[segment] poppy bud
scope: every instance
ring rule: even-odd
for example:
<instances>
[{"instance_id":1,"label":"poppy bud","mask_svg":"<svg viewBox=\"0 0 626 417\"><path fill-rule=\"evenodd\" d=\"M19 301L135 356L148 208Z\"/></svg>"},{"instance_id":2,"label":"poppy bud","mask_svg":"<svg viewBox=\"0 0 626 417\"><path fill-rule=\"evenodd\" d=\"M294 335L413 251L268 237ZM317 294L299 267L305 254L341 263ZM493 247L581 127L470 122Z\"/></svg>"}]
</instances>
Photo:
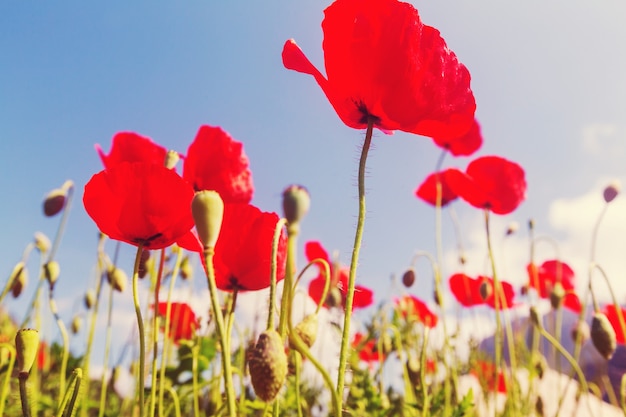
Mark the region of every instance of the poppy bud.
<instances>
[{"instance_id":1,"label":"poppy bud","mask_svg":"<svg viewBox=\"0 0 626 417\"><path fill-rule=\"evenodd\" d=\"M248 364L252 385L257 396L262 400L266 402L271 402L276 396L283 385L287 375L287 356L286 356L283 342L279 334L274 330L267 330L260 335L254 348L249 351Z\"/></svg>"},{"instance_id":2,"label":"poppy bud","mask_svg":"<svg viewBox=\"0 0 626 417\"><path fill-rule=\"evenodd\" d=\"M87 310L91 309L95 302L95 294L93 290L89 289L85 294L84 299L84 303Z\"/></svg>"},{"instance_id":3,"label":"poppy bud","mask_svg":"<svg viewBox=\"0 0 626 417\"><path fill-rule=\"evenodd\" d=\"M461 265L465 265L467 261L467 259L465 255L464 254L460 254L459 257L459 264Z\"/></svg>"},{"instance_id":4,"label":"poppy bud","mask_svg":"<svg viewBox=\"0 0 626 417\"><path fill-rule=\"evenodd\" d=\"M393 341L390 335L386 333L385 333L381 335L382 339L382 352L384 356L386 356L390 354L390 353L394 351Z\"/></svg>"},{"instance_id":5,"label":"poppy bud","mask_svg":"<svg viewBox=\"0 0 626 417\"><path fill-rule=\"evenodd\" d=\"M420 363L418 359L414 356L410 356L405 365L407 370L407 372L409 379L414 386L420 385Z\"/></svg>"},{"instance_id":6,"label":"poppy bud","mask_svg":"<svg viewBox=\"0 0 626 417\"><path fill-rule=\"evenodd\" d=\"M609 203L615 199L619 193L621 188L621 184L619 183L620 182L616 180L612 182L604 189L603 194L604 199L606 203Z\"/></svg>"},{"instance_id":7,"label":"poppy bud","mask_svg":"<svg viewBox=\"0 0 626 417\"><path fill-rule=\"evenodd\" d=\"M307 213L310 207L310 196L307 189L305 187L298 185L289 185L283 192L283 206L284 216L287 220L290 226L294 226L298 224Z\"/></svg>"},{"instance_id":8,"label":"poppy bud","mask_svg":"<svg viewBox=\"0 0 626 417\"><path fill-rule=\"evenodd\" d=\"M310 348L315 342L318 330L318 319L316 314L311 314L304 317L302 321L296 325L295 329L295 333L299 336L306 346Z\"/></svg>"},{"instance_id":9,"label":"poppy bud","mask_svg":"<svg viewBox=\"0 0 626 417\"><path fill-rule=\"evenodd\" d=\"M493 292L493 288L492 287L488 281L485 280L480 284L479 289L479 293L483 301L487 299L492 293Z\"/></svg>"},{"instance_id":10,"label":"poppy bud","mask_svg":"<svg viewBox=\"0 0 626 417\"><path fill-rule=\"evenodd\" d=\"M542 321L539 313L535 307L536 306L531 306L530 309L530 319L534 326L535 326L540 329L542 328Z\"/></svg>"},{"instance_id":11,"label":"poppy bud","mask_svg":"<svg viewBox=\"0 0 626 417\"><path fill-rule=\"evenodd\" d=\"M402 277L402 281L403 283L406 288L410 288L414 283L416 278L416 274L414 268L411 267L405 271Z\"/></svg>"},{"instance_id":12,"label":"poppy bud","mask_svg":"<svg viewBox=\"0 0 626 417\"><path fill-rule=\"evenodd\" d=\"M36 232L34 236L34 242L35 246L40 253L43 254L47 253L51 245L51 243L48 237L44 234L40 232Z\"/></svg>"},{"instance_id":13,"label":"poppy bud","mask_svg":"<svg viewBox=\"0 0 626 417\"><path fill-rule=\"evenodd\" d=\"M224 210L224 204L219 194L215 191L204 190L196 193L191 204L192 213L199 238L205 249L214 248L218 238L222 223Z\"/></svg>"},{"instance_id":14,"label":"poppy bud","mask_svg":"<svg viewBox=\"0 0 626 417\"><path fill-rule=\"evenodd\" d=\"M571 339L575 342L580 339L580 343L583 343L590 338L590 328L586 321L580 321L571 329Z\"/></svg>"},{"instance_id":15,"label":"poppy bud","mask_svg":"<svg viewBox=\"0 0 626 417\"><path fill-rule=\"evenodd\" d=\"M44 275L47 280L51 288L53 288L60 274L60 264L56 261L51 261L46 263L43 267L44 271Z\"/></svg>"},{"instance_id":16,"label":"poppy bud","mask_svg":"<svg viewBox=\"0 0 626 417\"><path fill-rule=\"evenodd\" d=\"M175 151L173 150L168 150L165 157L164 163L165 167L169 169L173 169L176 165L180 159L180 155Z\"/></svg>"},{"instance_id":17,"label":"poppy bud","mask_svg":"<svg viewBox=\"0 0 626 417\"><path fill-rule=\"evenodd\" d=\"M528 224L528 229L532 231L533 229L534 231L535 223L534 219L530 218L532 219L529 219Z\"/></svg>"},{"instance_id":18,"label":"poppy bud","mask_svg":"<svg viewBox=\"0 0 626 417\"><path fill-rule=\"evenodd\" d=\"M11 291L14 298L20 297L19 296L26 285L28 280L28 276L24 261L19 261L15 266L10 276L9 281L11 284Z\"/></svg>"},{"instance_id":19,"label":"poppy bud","mask_svg":"<svg viewBox=\"0 0 626 417\"><path fill-rule=\"evenodd\" d=\"M180 271L180 275L183 279L187 279L188 278L192 275L193 271L190 261L188 256L184 256L182 260L181 259Z\"/></svg>"},{"instance_id":20,"label":"poppy bud","mask_svg":"<svg viewBox=\"0 0 626 417\"><path fill-rule=\"evenodd\" d=\"M552 308L556 310L561 307L563 299L565 296L565 291L562 284L560 282L556 282L553 287L550 293L550 301Z\"/></svg>"},{"instance_id":21,"label":"poppy bud","mask_svg":"<svg viewBox=\"0 0 626 417\"><path fill-rule=\"evenodd\" d=\"M539 379L542 379L548 367L547 361L546 360L544 356L538 353L532 356L532 363L534 368L538 375Z\"/></svg>"},{"instance_id":22,"label":"poppy bud","mask_svg":"<svg viewBox=\"0 0 626 417\"><path fill-rule=\"evenodd\" d=\"M508 226L505 233L506 236L509 236L515 233L519 228L519 224L516 222L511 222Z\"/></svg>"},{"instance_id":23,"label":"poppy bud","mask_svg":"<svg viewBox=\"0 0 626 417\"><path fill-rule=\"evenodd\" d=\"M73 334L77 334L80 330L82 326L82 320L80 316L75 316L72 321L71 325L71 329Z\"/></svg>"},{"instance_id":24,"label":"poppy bud","mask_svg":"<svg viewBox=\"0 0 626 417\"><path fill-rule=\"evenodd\" d=\"M441 307L441 295L439 290L437 289L436 288L433 294L433 299L436 305L440 307Z\"/></svg>"},{"instance_id":25,"label":"poppy bud","mask_svg":"<svg viewBox=\"0 0 626 417\"><path fill-rule=\"evenodd\" d=\"M37 330L33 329L22 329L17 332L15 340L16 350L17 367L20 378L26 378L28 375L37 355L39 344L39 335Z\"/></svg>"},{"instance_id":26,"label":"poppy bud","mask_svg":"<svg viewBox=\"0 0 626 417\"><path fill-rule=\"evenodd\" d=\"M54 189L45 197L43 206L44 216L51 217L57 214L62 210L65 205L66 200L66 196L64 191L60 189Z\"/></svg>"},{"instance_id":27,"label":"poppy bud","mask_svg":"<svg viewBox=\"0 0 626 417\"><path fill-rule=\"evenodd\" d=\"M336 287L331 287L328 293L326 298L325 303L328 307L338 307L342 305L342 296L340 290Z\"/></svg>"},{"instance_id":28,"label":"poppy bud","mask_svg":"<svg viewBox=\"0 0 626 417\"><path fill-rule=\"evenodd\" d=\"M119 268L113 267L108 270L107 274L107 278L109 283L113 288L115 290L119 292L123 292L126 287L128 282L128 278L125 272Z\"/></svg>"},{"instance_id":29,"label":"poppy bud","mask_svg":"<svg viewBox=\"0 0 626 417\"><path fill-rule=\"evenodd\" d=\"M597 351L607 360L611 358L616 348L616 333L608 319L607 316L597 311L593 316L590 333L591 339Z\"/></svg>"}]
</instances>

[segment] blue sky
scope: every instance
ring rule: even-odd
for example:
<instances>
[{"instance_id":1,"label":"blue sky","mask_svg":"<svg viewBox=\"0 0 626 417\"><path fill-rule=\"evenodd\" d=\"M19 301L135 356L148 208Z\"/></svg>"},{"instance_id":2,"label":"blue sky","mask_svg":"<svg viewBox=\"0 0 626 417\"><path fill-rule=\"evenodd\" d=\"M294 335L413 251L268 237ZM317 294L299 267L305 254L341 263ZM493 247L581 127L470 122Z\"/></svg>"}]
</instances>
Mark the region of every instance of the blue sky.
<instances>
[{"instance_id":1,"label":"blue sky","mask_svg":"<svg viewBox=\"0 0 626 417\"><path fill-rule=\"evenodd\" d=\"M76 182L77 196L58 258L63 272L56 291L69 318L87 286L93 282L97 229L81 207L82 186L102 167L92 145L99 142L107 151L114 133L133 130L183 154L201 124L220 125L243 144L251 163L256 190L253 203L264 210L280 212L282 189L295 182L310 188L312 208L303 225L301 242L318 238L329 251L339 250L342 262L349 263L357 212L356 176L359 147L365 133L343 126L313 78L283 69L280 56L284 41L293 36L312 62L323 69L321 20L326 2L126 2L91 3L87 2L0 2L0 154L4 155L0 183L3 195L0 269L7 277L36 230L53 237L59 219L42 218L42 196L68 179ZM527 173L528 199L514 214L495 220L494 231L499 237L511 220L522 224L520 236L511 238L502 267L510 279L521 284L529 252L524 226L530 217L535 218L540 233L555 236L562 244L562 257L583 270L588 260L590 229L601 206L598 193L612 177L626 181L626 49L625 4L619 1L544 1L507 2L478 0L450 2L413 2L425 23L436 27L470 71L485 143L476 155L496 154L521 163ZM376 290L377 302L390 295L389 278L404 272L416 250L434 251L434 210L412 196L416 187L434 168L440 151L426 138L400 133L389 136L377 132L367 168L368 211L358 281ZM614 276L623 278L626 223L622 198L619 209L609 211L599 252ZM484 240L480 213L459 201L455 205L472 260L467 267L470 274L484 271ZM420 265L416 295L429 299L432 292L428 269ZM455 244L448 218L444 216L444 241L450 261ZM447 158L444 165L465 167L471 158ZM447 275L457 271L453 261L443 266ZM555 256L550 249L539 260ZM19 309L19 304L11 300L7 307ZM32 270L30 290L37 276Z\"/></svg>"}]
</instances>

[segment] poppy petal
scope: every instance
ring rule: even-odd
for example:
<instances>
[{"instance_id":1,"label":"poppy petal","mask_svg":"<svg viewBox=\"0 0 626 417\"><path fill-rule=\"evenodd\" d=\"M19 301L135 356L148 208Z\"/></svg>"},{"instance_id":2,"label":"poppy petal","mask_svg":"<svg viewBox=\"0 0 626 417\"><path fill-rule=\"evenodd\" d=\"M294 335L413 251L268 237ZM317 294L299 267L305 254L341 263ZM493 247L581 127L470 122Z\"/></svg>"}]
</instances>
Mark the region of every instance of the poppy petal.
<instances>
[{"instance_id":1,"label":"poppy petal","mask_svg":"<svg viewBox=\"0 0 626 417\"><path fill-rule=\"evenodd\" d=\"M448 184L447 177L449 170L439 172L429 175L423 183L418 188L415 193L417 197L434 206L437 206L437 183L441 183L441 207L444 207L459 197L457 195Z\"/></svg>"}]
</instances>

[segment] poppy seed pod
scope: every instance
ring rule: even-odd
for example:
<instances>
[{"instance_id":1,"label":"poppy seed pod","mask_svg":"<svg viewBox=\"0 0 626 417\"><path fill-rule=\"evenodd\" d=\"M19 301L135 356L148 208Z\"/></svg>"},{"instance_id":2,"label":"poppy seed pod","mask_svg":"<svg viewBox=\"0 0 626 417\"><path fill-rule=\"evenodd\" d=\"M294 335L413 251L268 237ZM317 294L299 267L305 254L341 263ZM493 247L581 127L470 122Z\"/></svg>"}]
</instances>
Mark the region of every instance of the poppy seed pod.
<instances>
[{"instance_id":1,"label":"poppy seed pod","mask_svg":"<svg viewBox=\"0 0 626 417\"><path fill-rule=\"evenodd\" d=\"M210 248L214 248L218 238L223 220L224 208L224 204L222 199L217 191L211 191L205 190L197 192L192 200L191 207L192 213L199 239L205 249Z\"/></svg>"},{"instance_id":2,"label":"poppy seed pod","mask_svg":"<svg viewBox=\"0 0 626 417\"><path fill-rule=\"evenodd\" d=\"M20 377L23 378L27 377L37 355L39 344L39 335L37 330L33 329L22 329L17 332L15 340L16 350L17 367Z\"/></svg>"},{"instance_id":3,"label":"poppy seed pod","mask_svg":"<svg viewBox=\"0 0 626 417\"><path fill-rule=\"evenodd\" d=\"M298 185L290 185L284 190L282 195L283 199L283 208L284 216L287 220L290 226L296 226L308 212L310 207L310 196L308 191L305 187Z\"/></svg>"},{"instance_id":4,"label":"poppy seed pod","mask_svg":"<svg viewBox=\"0 0 626 417\"><path fill-rule=\"evenodd\" d=\"M60 274L60 264L56 261L50 261L43 266L45 277L48 281L51 289L53 288Z\"/></svg>"},{"instance_id":5,"label":"poppy seed pod","mask_svg":"<svg viewBox=\"0 0 626 417\"><path fill-rule=\"evenodd\" d=\"M180 159L180 155L175 151L172 150L168 150L166 154L164 162L164 166L169 169L173 169L176 165Z\"/></svg>"},{"instance_id":6,"label":"poppy seed pod","mask_svg":"<svg viewBox=\"0 0 626 417\"><path fill-rule=\"evenodd\" d=\"M24 261L19 261L15 266L10 276L9 281L11 284L11 291L14 298L20 297L19 296L26 285L28 280L28 276Z\"/></svg>"},{"instance_id":7,"label":"poppy seed pod","mask_svg":"<svg viewBox=\"0 0 626 417\"><path fill-rule=\"evenodd\" d=\"M619 193L621 188L620 182L616 180L612 182L604 189L603 193L603 197L606 203L609 203L615 199Z\"/></svg>"},{"instance_id":8,"label":"poppy seed pod","mask_svg":"<svg viewBox=\"0 0 626 417\"><path fill-rule=\"evenodd\" d=\"M267 330L260 335L256 344L248 353L248 365L250 373L252 385L257 396L262 400L266 402L272 401L276 396L283 385L287 375L287 357L285 353L283 341L278 333L274 330Z\"/></svg>"},{"instance_id":9,"label":"poppy seed pod","mask_svg":"<svg viewBox=\"0 0 626 417\"><path fill-rule=\"evenodd\" d=\"M48 237L44 234L40 232L36 232L34 236L34 242L35 246L40 253L43 254L47 253L51 245L51 243Z\"/></svg>"},{"instance_id":10,"label":"poppy seed pod","mask_svg":"<svg viewBox=\"0 0 626 417\"><path fill-rule=\"evenodd\" d=\"M607 360L611 358L616 348L616 333L606 315L597 311L593 316L590 333L591 339L597 351Z\"/></svg>"},{"instance_id":11,"label":"poppy seed pod","mask_svg":"<svg viewBox=\"0 0 626 417\"><path fill-rule=\"evenodd\" d=\"M297 324L295 328L295 332L309 349L315 342L318 330L318 319L316 314L310 314L305 317L301 322Z\"/></svg>"},{"instance_id":12,"label":"poppy seed pod","mask_svg":"<svg viewBox=\"0 0 626 417\"><path fill-rule=\"evenodd\" d=\"M128 282L128 278L125 272L121 268L111 267L107 272L107 278L109 283L113 288L115 290L119 292L123 292L126 287Z\"/></svg>"},{"instance_id":13,"label":"poppy seed pod","mask_svg":"<svg viewBox=\"0 0 626 417\"><path fill-rule=\"evenodd\" d=\"M410 288L414 283L416 278L416 274L414 268L411 267L405 271L402 277L402 280L403 284L406 288Z\"/></svg>"}]
</instances>

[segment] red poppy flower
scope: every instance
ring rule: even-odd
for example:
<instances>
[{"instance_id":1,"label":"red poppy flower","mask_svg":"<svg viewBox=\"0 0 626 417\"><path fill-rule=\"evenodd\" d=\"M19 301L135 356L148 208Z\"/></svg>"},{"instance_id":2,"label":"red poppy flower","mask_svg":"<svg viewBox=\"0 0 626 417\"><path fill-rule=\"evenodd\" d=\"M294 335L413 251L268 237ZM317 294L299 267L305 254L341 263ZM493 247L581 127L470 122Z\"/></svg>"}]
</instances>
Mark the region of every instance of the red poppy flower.
<instances>
[{"instance_id":1,"label":"red poppy flower","mask_svg":"<svg viewBox=\"0 0 626 417\"><path fill-rule=\"evenodd\" d=\"M432 328L436 326L438 321L437 315L431 311L423 301L411 295L406 295L396 300L396 305L400 314L406 319L416 320L423 323L427 327Z\"/></svg>"},{"instance_id":2,"label":"red poppy flower","mask_svg":"<svg viewBox=\"0 0 626 417\"><path fill-rule=\"evenodd\" d=\"M85 186L83 200L86 211L96 224L101 232L113 239L123 241L137 246L141 243L147 249L160 249L169 246L188 232L194 225L190 207L194 192L190 185L177 174L161 165L146 163L123 163L94 175Z\"/></svg>"},{"instance_id":3,"label":"red poppy flower","mask_svg":"<svg viewBox=\"0 0 626 417\"><path fill-rule=\"evenodd\" d=\"M459 303L466 307L468 307L485 304L495 309L495 293L493 289L493 279L482 275L475 279L461 273L450 276L449 283L451 291ZM514 304L513 299L515 295L513 287L510 283L499 280L501 292L498 304L500 309L506 309L511 308ZM481 294L481 285L487 285L483 289L483 294Z\"/></svg>"},{"instance_id":4,"label":"red poppy flower","mask_svg":"<svg viewBox=\"0 0 626 417\"><path fill-rule=\"evenodd\" d=\"M467 156L471 155L481 147L483 140L480 129L479 123L475 120L471 128L463 135L455 137L432 137L436 145L450 152L454 156Z\"/></svg>"},{"instance_id":5,"label":"red poppy flower","mask_svg":"<svg viewBox=\"0 0 626 417\"><path fill-rule=\"evenodd\" d=\"M508 214L515 210L525 198L526 184L524 170L518 164L496 156L487 156L476 159L469 164L465 173L452 168L445 178L454 192L471 205L477 208L489 210L496 214Z\"/></svg>"},{"instance_id":6,"label":"red poppy flower","mask_svg":"<svg viewBox=\"0 0 626 417\"><path fill-rule=\"evenodd\" d=\"M342 267L334 264L330 259L327 253L319 241L310 241L305 244L305 253L308 263L319 258L323 259L329 263L331 279L329 296L334 289L338 290L341 296L341 305L345 310L345 305L348 288L349 272L348 268ZM356 285L353 300L353 304L352 308L365 308L373 303L373 291L363 286ZM320 303L325 285L326 280L324 276L323 268L319 267L319 275L310 282L309 287L309 295L316 303ZM325 301L324 306L330 307L329 303Z\"/></svg>"},{"instance_id":7,"label":"red poppy flower","mask_svg":"<svg viewBox=\"0 0 626 417\"><path fill-rule=\"evenodd\" d=\"M379 350L375 339L371 339L364 341L365 336L360 333L356 333L353 338L352 345L357 351L358 349L359 357L362 361L370 363L377 362L384 360L384 356Z\"/></svg>"},{"instance_id":8,"label":"red poppy flower","mask_svg":"<svg viewBox=\"0 0 626 417\"><path fill-rule=\"evenodd\" d=\"M113 138L110 153L106 155L99 144L95 144L95 148L99 155L105 168L108 169L124 162L147 162L159 165L164 165L167 152L165 148L155 143L150 139L132 132L119 132Z\"/></svg>"},{"instance_id":9,"label":"red poppy flower","mask_svg":"<svg viewBox=\"0 0 626 417\"><path fill-rule=\"evenodd\" d=\"M249 166L249 161L243 150L243 144L232 139L230 135L219 127L207 126L201 126L193 142L189 147L184 161L183 172L183 177L191 183L196 191L205 190L213 190L218 192L225 203L248 203L252 200L253 190L252 176Z\"/></svg>"},{"instance_id":10,"label":"red poppy flower","mask_svg":"<svg viewBox=\"0 0 626 417\"><path fill-rule=\"evenodd\" d=\"M535 289L540 297L545 299L549 298L555 283L560 282L565 292L565 296L563 300L563 306L575 312L580 312L582 308L580 301L575 292L575 275L573 269L566 263L555 260L549 260L538 266L532 263L528 264L527 269L529 280L529 286Z\"/></svg>"},{"instance_id":11,"label":"red poppy flower","mask_svg":"<svg viewBox=\"0 0 626 417\"><path fill-rule=\"evenodd\" d=\"M199 326L195 313L187 303L172 302L170 306L170 326L168 334L173 341L177 343L181 340L191 340ZM159 302L157 310L157 314L166 318L167 310L167 302Z\"/></svg>"},{"instance_id":12,"label":"red poppy flower","mask_svg":"<svg viewBox=\"0 0 626 417\"><path fill-rule=\"evenodd\" d=\"M441 207L445 206L457 198L457 194L451 189L447 181L447 173L451 170L446 170L429 175L423 183L418 188L415 193L417 197L434 206L437 206L437 182L441 182Z\"/></svg>"},{"instance_id":13,"label":"red poppy flower","mask_svg":"<svg viewBox=\"0 0 626 417\"><path fill-rule=\"evenodd\" d=\"M501 369L496 376L495 365L490 362L479 360L477 360L474 367L470 372L473 375L479 380L482 385L486 387L489 391L493 392L506 393L506 386L505 375Z\"/></svg>"},{"instance_id":14,"label":"red poppy flower","mask_svg":"<svg viewBox=\"0 0 626 417\"><path fill-rule=\"evenodd\" d=\"M616 335L616 339L618 343L622 344L626 344L626 336L620 322L617 309L618 307L613 304L610 304L605 306L602 312L605 314L612 326L615 331ZM626 320L626 311L623 307L619 307L622 313L622 317Z\"/></svg>"},{"instance_id":15,"label":"red poppy flower","mask_svg":"<svg viewBox=\"0 0 626 417\"><path fill-rule=\"evenodd\" d=\"M231 203L225 204L223 220L213 259L216 277L216 284L219 289L228 291L235 290L248 291L264 289L270 286L271 276L272 243L279 216L275 213L263 212L254 205ZM286 238L284 232L280 236L277 257L277 280L283 280L285 272L286 250Z\"/></svg>"},{"instance_id":16,"label":"red poppy flower","mask_svg":"<svg viewBox=\"0 0 626 417\"><path fill-rule=\"evenodd\" d=\"M394 0L337 0L326 9L322 27L324 34L323 43L326 77L311 63L292 39L285 43L282 55L283 63L286 68L314 76L341 120L349 127L360 129L365 128L370 117L375 119L375 127L384 131L401 130L431 137L444 136L459 136L471 127L476 105L470 86L470 74L449 49L437 30L422 23L417 11L412 5Z\"/></svg>"}]
</instances>

